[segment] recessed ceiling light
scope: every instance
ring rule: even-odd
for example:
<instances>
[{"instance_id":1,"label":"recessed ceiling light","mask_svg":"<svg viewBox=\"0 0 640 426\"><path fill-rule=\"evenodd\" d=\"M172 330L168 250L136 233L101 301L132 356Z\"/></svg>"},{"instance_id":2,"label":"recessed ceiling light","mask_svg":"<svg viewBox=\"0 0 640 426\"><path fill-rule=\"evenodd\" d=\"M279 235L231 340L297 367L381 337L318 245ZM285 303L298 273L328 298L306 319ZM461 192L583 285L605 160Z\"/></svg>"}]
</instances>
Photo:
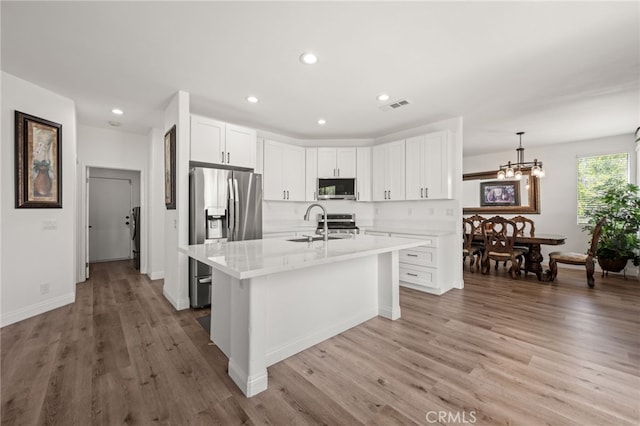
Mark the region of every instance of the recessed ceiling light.
<instances>
[{"instance_id":1,"label":"recessed ceiling light","mask_svg":"<svg viewBox=\"0 0 640 426\"><path fill-rule=\"evenodd\" d=\"M304 64L311 65L317 63L318 59L316 55L310 52L304 52L300 57L300 61Z\"/></svg>"},{"instance_id":2,"label":"recessed ceiling light","mask_svg":"<svg viewBox=\"0 0 640 426\"><path fill-rule=\"evenodd\" d=\"M320 125L324 125L326 124L326 120L324 119L318 119L317 123Z\"/></svg>"},{"instance_id":3,"label":"recessed ceiling light","mask_svg":"<svg viewBox=\"0 0 640 426\"><path fill-rule=\"evenodd\" d=\"M389 99L389 95L383 93L383 94L378 95L377 98L378 101L387 101Z\"/></svg>"},{"instance_id":4,"label":"recessed ceiling light","mask_svg":"<svg viewBox=\"0 0 640 426\"><path fill-rule=\"evenodd\" d=\"M122 110L118 108L114 108L113 110L112 108L112 113L116 115L123 115L123 110Z\"/></svg>"},{"instance_id":5,"label":"recessed ceiling light","mask_svg":"<svg viewBox=\"0 0 640 426\"><path fill-rule=\"evenodd\" d=\"M254 96L249 96L245 99L249 102L252 103L256 103L258 102L258 98Z\"/></svg>"}]
</instances>

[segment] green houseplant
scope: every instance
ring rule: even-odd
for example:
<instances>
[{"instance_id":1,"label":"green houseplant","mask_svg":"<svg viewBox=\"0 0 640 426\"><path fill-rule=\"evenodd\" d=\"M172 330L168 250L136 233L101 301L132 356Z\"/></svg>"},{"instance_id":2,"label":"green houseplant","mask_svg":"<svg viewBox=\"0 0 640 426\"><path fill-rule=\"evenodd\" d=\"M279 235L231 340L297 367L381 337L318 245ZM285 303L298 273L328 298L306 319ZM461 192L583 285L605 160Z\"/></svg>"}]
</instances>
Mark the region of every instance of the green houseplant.
<instances>
[{"instance_id":1,"label":"green houseplant","mask_svg":"<svg viewBox=\"0 0 640 426\"><path fill-rule=\"evenodd\" d=\"M606 221L602 228L595 255L603 271L620 272L626 265L628 260L632 260L635 266L640 265L640 257L638 253L640 242L638 235L640 228L640 197L638 193L639 187L634 184L614 182L604 183L594 200L596 206L587 212L588 223L583 229L588 230L592 235L594 226L604 216Z\"/></svg>"}]
</instances>

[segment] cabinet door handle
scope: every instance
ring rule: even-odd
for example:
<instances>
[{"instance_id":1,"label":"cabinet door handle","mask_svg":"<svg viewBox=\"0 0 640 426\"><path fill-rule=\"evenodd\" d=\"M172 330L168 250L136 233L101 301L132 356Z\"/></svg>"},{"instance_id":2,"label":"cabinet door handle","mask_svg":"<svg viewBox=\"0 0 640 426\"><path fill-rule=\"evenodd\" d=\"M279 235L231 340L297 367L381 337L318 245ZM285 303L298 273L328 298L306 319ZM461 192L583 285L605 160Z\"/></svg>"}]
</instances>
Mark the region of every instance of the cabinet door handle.
<instances>
[{"instance_id":1,"label":"cabinet door handle","mask_svg":"<svg viewBox=\"0 0 640 426\"><path fill-rule=\"evenodd\" d=\"M418 275L413 273L407 273L407 275L415 277L419 276Z\"/></svg>"},{"instance_id":2,"label":"cabinet door handle","mask_svg":"<svg viewBox=\"0 0 640 426\"><path fill-rule=\"evenodd\" d=\"M287 201L289 198L289 190L286 191L287 195Z\"/></svg>"},{"instance_id":3,"label":"cabinet door handle","mask_svg":"<svg viewBox=\"0 0 640 426\"><path fill-rule=\"evenodd\" d=\"M221 154L221 162L223 163L225 162L225 158L224 151L222 151Z\"/></svg>"},{"instance_id":4,"label":"cabinet door handle","mask_svg":"<svg viewBox=\"0 0 640 426\"><path fill-rule=\"evenodd\" d=\"M231 153L227 152L227 163L230 163L230 154Z\"/></svg>"},{"instance_id":5,"label":"cabinet door handle","mask_svg":"<svg viewBox=\"0 0 640 426\"><path fill-rule=\"evenodd\" d=\"M419 256L415 254L411 254L410 253L406 254L407 256L412 257L417 257Z\"/></svg>"},{"instance_id":6,"label":"cabinet door handle","mask_svg":"<svg viewBox=\"0 0 640 426\"><path fill-rule=\"evenodd\" d=\"M357 195L357 200L359 200L360 199L360 195L358 190Z\"/></svg>"},{"instance_id":7,"label":"cabinet door handle","mask_svg":"<svg viewBox=\"0 0 640 426\"><path fill-rule=\"evenodd\" d=\"M423 188L420 188L421 198L423 198Z\"/></svg>"},{"instance_id":8,"label":"cabinet door handle","mask_svg":"<svg viewBox=\"0 0 640 426\"><path fill-rule=\"evenodd\" d=\"M283 190L283 199L286 199L286 190Z\"/></svg>"},{"instance_id":9,"label":"cabinet door handle","mask_svg":"<svg viewBox=\"0 0 640 426\"><path fill-rule=\"evenodd\" d=\"M316 200L317 200L316 192L314 190L313 195L313 199Z\"/></svg>"},{"instance_id":10,"label":"cabinet door handle","mask_svg":"<svg viewBox=\"0 0 640 426\"><path fill-rule=\"evenodd\" d=\"M428 198L428 188L425 188L425 198Z\"/></svg>"},{"instance_id":11,"label":"cabinet door handle","mask_svg":"<svg viewBox=\"0 0 640 426\"><path fill-rule=\"evenodd\" d=\"M385 189L384 193L384 197L385 201L387 198L386 194L387 192Z\"/></svg>"},{"instance_id":12,"label":"cabinet door handle","mask_svg":"<svg viewBox=\"0 0 640 426\"><path fill-rule=\"evenodd\" d=\"M390 201L391 198L391 194L390 196L391 191L389 189L388 194L388 198Z\"/></svg>"},{"instance_id":13,"label":"cabinet door handle","mask_svg":"<svg viewBox=\"0 0 640 426\"><path fill-rule=\"evenodd\" d=\"M340 174L340 171L338 167L337 171L337 175L339 178Z\"/></svg>"}]
</instances>

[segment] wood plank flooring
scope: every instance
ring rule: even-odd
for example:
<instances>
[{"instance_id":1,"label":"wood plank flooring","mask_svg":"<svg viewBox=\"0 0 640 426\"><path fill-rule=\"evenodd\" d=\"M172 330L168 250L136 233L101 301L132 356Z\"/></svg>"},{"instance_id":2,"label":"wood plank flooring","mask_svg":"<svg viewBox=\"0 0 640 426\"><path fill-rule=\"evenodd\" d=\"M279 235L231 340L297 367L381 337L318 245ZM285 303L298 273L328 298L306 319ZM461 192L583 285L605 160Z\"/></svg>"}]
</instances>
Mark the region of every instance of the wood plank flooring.
<instances>
[{"instance_id":1,"label":"wood plank flooring","mask_svg":"<svg viewBox=\"0 0 640 426\"><path fill-rule=\"evenodd\" d=\"M227 358L208 340L208 333L195 321L208 310L176 312L162 296L162 280L150 281L132 268L130 262L92 264L91 279L77 286L77 301L73 304L1 329L1 424L6 425L232 425L236 424L275 425L389 425L424 424L640 425L640 282L634 277L626 280L616 275L597 279L595 289L587 288L583 271L560 269L556 283L539 283L534 276L513 281L502 269L487 276L465 271L465 289L434 296L403 288L401 292L402 319L394 322L378 317L268 368L270 389L250 399L245 398L226 374Z\"/></svg>"}]
</instances>

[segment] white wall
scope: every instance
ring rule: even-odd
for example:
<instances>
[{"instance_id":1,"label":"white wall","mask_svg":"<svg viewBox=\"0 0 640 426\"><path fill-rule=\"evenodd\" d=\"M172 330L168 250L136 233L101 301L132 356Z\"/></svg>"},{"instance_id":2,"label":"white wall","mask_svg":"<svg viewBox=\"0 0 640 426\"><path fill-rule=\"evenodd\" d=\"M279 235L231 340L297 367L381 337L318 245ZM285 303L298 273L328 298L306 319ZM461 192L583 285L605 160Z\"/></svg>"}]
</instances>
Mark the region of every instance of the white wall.
<instances>
[{"instance_id":1,"label":"white wall","mask_svg":"<svg viewBox=\"0 0 640 426\"><path fill-rule=\"evenodd\" d=\"M164 278L165 205L164 202L164 162L163 133L162 129L155 128L150 131L148 136L149 174L148 197L149 201L148 232L147 244L148 250L147 263L147 275L153 280Z\"/></svg>"},{"instance_id":2,"label":"white wall","mask_svg":"<svg viewBox=\"0 0 640 426\"><path fill-rule=\"evenodd\" d=\"M531 161L535 158L543 162L546 176L540 180L540 190L541 214L524 215L535 220L536 233L553 233L567 235L566 244L560 247L542 246L542 251L546 261L550 251L560 250L584 253L588 247L589 235L582 231L582 226L577 224L577 156L601 155L625 152L629 153L631 182L635 184L637 165L634 138L632 134L624 135L537 147L528 148L525 140L525 161ZM463 157L464 173L497 170L500 164L516 160L515 142L512 150L485 155Z\"/></svg>"},{"instance_id":3,"label":"white wall","mask_svg":"<svg viewBox=\"0 0 640 426\"><path fill-rule=\"evenodd\" d=\"M177 310L189 308L188 269L188 257L178 251L178 246L188 246L188 201L189 179L190 132L189 93L180 90L172 99L165 110L165 128L163 134L176 124L176 210L166 210L164 228L164 281L163 294Z\"/></svg>"},{"instance_id":4,"label":"white wall","mask_svg":"<svg viewBox=\"0 0 640 426\"><path fill-rule=\"evenodd\" d=\"M2 201L1 210L2 222L0 222L2 245L0 291L0 325L4 326L67 304L75 301L76 203L76 115L73 101L2 71L2 127L1 165L0 169ZM14 201L15 194L14 181L14 110L23 112L62 124L62 209L16 209ZM44 221L54 221L57 229L43 230ZM40 286L48 284L48 294L42 294Z\"/></svg>"},{"instance_id":5,"label":"white wall","mask_svg":"<svg viewBox=\"0 0 640 426\"><path fill-rule=\"evenodd\" d=\"M147 206L148 181L149 169L148 136L107 129L78 125L78 167L79 179L78 198L81 217L77 224L78 240L79 248L77 254L77 282L85 281L86 237L87 224L86 209L87 202L86 185L86 173L87 167L95 167L136 171L140 172L140 205L142 214L141 265L141 273L146 273L148 261L148 247L154 244L154 241L148 241L149 210Z\"/></svg>"}]
</instances>

